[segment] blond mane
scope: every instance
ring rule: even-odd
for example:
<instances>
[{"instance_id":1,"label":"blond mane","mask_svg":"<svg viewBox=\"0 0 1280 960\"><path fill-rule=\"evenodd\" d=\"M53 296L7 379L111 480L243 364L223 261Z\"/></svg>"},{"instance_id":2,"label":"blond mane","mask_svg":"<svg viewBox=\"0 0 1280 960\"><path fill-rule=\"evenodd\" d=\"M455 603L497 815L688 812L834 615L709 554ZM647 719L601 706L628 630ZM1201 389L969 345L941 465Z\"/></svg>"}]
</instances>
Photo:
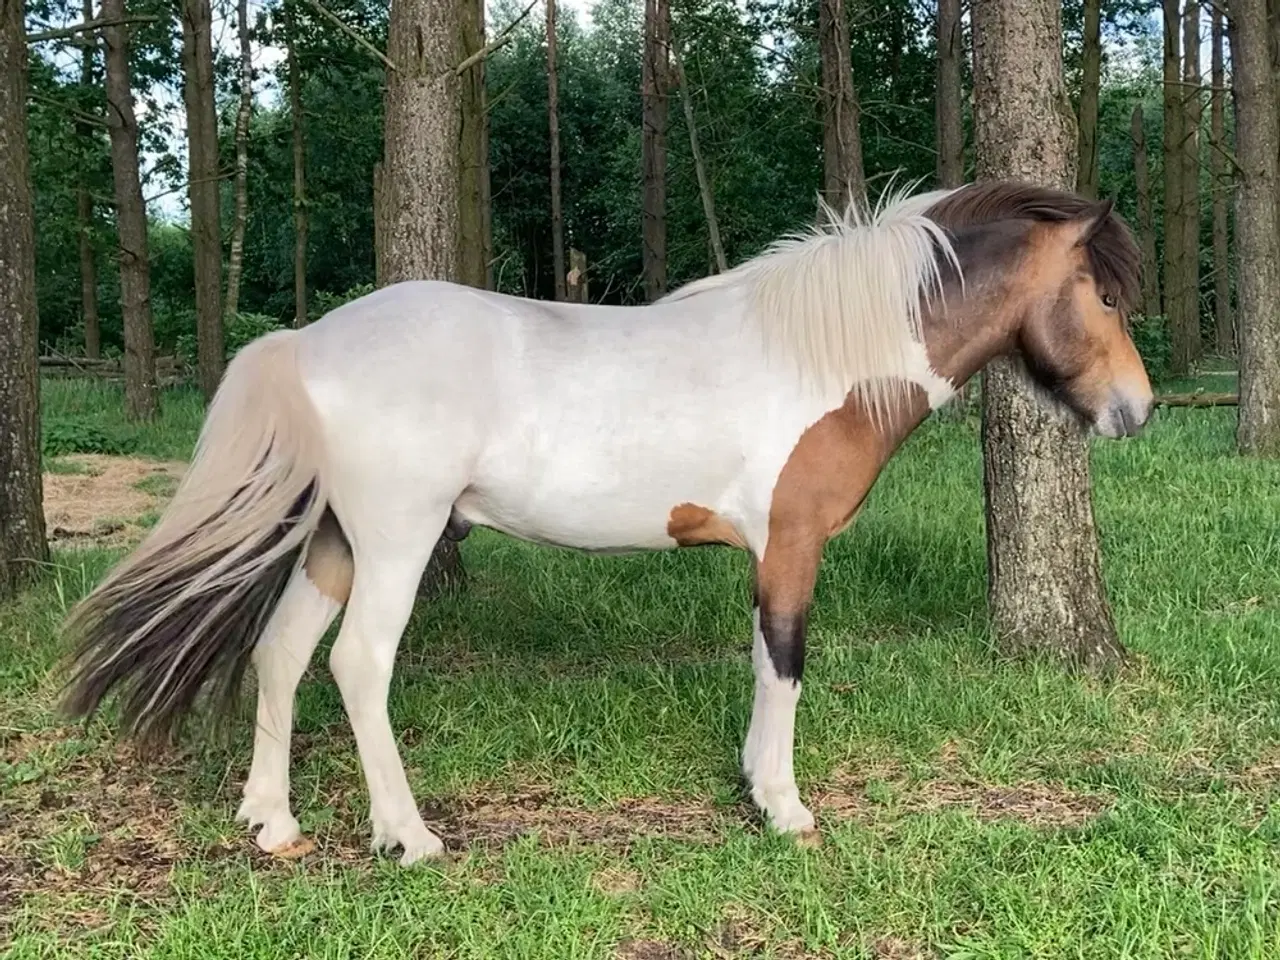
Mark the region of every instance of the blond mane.
<instances>
[{"instance_id":1,"label":"blond mane","mask_svg":"<svg viewBox=\"0 0 1280 960\"><path fill-rule=\"evenodd\" d=\"M959 265L949 237L925 212L952 191L940 190L909 197L913 184L896 191L886 190L873 210L851 203L842 215L820 200L823 221L808 230L779 239L759 255L729 271L692 282L663 297L667 303L730 287L744 287L749 301L746 322L755 326L762 335L766 356L788 361L804 383L842 397L853 389L870 409L879 412L928 371L921 328L921 302L940 288L940 258L947 257L959 275Z\"/></svg>"}]
</instances>

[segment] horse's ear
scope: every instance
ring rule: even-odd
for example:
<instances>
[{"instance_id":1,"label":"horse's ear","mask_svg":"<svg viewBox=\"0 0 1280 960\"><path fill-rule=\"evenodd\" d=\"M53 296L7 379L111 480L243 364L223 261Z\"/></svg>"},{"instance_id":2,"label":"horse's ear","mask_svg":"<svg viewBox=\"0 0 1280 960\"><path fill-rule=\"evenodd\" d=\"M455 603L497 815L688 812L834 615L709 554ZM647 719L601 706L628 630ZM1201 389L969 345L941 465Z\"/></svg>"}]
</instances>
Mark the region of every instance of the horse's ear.
<instances>
[{"instance_id":1,"label":"horse's ear","mask_svg":"<svg viewBox=\"0 0 1280 960\"><path fill-rule=\"evenodd\" d=\"M1078 222L1082 228L1074 244L1076 246L1086 246L1106 223L1113 212L1114 204L1114 197L1109 197L1093 206L1085 216Z\"/></svg>"}]
</instances>

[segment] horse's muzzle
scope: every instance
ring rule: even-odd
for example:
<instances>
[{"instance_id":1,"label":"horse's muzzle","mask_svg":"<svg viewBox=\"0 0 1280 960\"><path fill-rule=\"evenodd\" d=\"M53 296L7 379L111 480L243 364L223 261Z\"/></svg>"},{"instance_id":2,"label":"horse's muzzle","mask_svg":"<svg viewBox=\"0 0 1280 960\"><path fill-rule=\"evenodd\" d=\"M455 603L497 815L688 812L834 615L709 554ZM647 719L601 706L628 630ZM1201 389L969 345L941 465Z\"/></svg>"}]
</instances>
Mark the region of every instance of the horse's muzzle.
<instances>
[{"instance_id":1,"label":"horse's muzzle","mask_svg":"<svg viewBox=\"0 0 1280 960\"><path fill-rule=\"evenodd\" d=\"M1144 390L1127 389L1118 387L1112 389L1108 404L1099 413L1094 422L1094 429L1099 435L1113 439L1136 436L1140 433L1148 420L1154 407L1154 397L1149 387Z\"/></svg>"}]
</instances>

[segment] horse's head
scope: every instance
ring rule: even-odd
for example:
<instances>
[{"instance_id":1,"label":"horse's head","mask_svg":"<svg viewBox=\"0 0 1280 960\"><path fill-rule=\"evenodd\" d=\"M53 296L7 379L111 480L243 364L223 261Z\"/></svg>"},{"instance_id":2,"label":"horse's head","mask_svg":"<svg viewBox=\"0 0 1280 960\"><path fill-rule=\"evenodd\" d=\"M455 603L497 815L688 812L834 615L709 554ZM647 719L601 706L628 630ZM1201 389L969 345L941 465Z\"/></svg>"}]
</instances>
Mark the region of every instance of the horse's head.
<instances>
[{"instance_id":1,"label":"horse's head","mask_svg":"<svg viewBox=\"0 0 1280 960\"><path fill-rule=\"evenodd\" d=\"M1127 318L1138 296L1139 250L1125 225L1113 214L1111 201L1104 201L1069 219L1039 223L1032 240L1034 251L1024 264L1032 291L1017 334L1017 344L1034 379L1105 437L1133 436L1139 432L1150 415L1154 397L1147 373L1128 329Z\"/></svg>"}]
</instances>

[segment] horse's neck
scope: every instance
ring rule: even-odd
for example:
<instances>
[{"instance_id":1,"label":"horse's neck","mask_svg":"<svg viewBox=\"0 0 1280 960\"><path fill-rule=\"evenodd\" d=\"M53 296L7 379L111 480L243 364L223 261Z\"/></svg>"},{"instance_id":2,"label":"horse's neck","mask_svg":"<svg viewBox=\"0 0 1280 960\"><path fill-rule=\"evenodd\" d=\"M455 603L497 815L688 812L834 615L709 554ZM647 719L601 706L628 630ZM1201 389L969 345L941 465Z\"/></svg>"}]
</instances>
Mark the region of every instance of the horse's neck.
<instances>
[{"instance_id":1,"label":"horse's neck","mask_svg":"<svg viewBox=\"0 0 1280 960\"><path fill-rule=\"evenodd\" d=\"M922 327L928 356L933 369L958 389L993 358L1012 349L1016 344L1018 320L1026 306L1007 281L993 275L979 275L966 279L966 291L962 293L957 286L949 284L943 297L929 305L922 316Z\"/></svg>"}]
</instances>

